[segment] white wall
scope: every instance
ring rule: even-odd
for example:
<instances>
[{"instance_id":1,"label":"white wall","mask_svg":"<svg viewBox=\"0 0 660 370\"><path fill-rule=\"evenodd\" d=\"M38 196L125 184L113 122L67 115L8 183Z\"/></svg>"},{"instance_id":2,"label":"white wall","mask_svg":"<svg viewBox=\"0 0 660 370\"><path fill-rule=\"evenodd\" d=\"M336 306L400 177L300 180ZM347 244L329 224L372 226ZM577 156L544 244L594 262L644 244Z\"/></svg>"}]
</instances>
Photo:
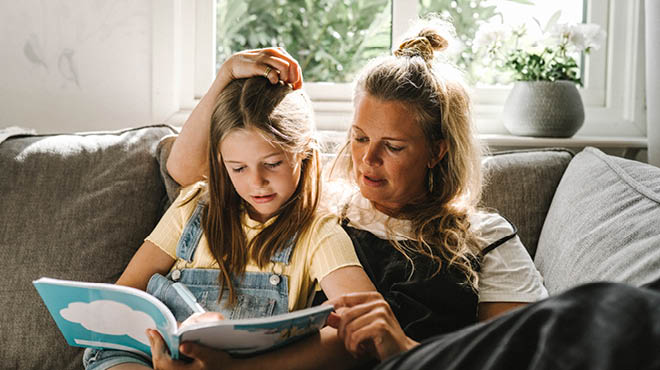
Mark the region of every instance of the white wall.
<instances>
[{"instance_id":1,"label":"white wall","mask_svg":"<svg viewBox=\"0 0 660 370\"><path fill-rule=\"evenodd\" d=\"M90 1L68 0L1 0L0 5L0 128L11 126L33 128L42 133L116 129L151 123L152 109L152 0L100 0Z\"/></svg>"},{"instance_id":2,"label":"white wall","mask_svg":"<svg viewBox=\"0 0 660 370\"><path fill-rule=\"evenodd\" d=\"M660 3L656 0L646 0L646 62L647 67L646 74L647 117L648 157L648 163L660 167L660 106L660 73L657 68L657 63L660 58Z\"/></svg>"}]
</instances>

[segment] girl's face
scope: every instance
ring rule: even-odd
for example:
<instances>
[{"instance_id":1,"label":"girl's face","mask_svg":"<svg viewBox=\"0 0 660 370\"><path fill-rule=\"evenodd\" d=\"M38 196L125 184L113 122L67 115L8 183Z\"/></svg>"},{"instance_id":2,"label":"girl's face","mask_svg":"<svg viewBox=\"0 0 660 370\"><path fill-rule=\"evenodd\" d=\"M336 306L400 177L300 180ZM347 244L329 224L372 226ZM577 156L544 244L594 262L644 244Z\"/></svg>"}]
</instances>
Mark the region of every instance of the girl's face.
<instances>
[{"instance_id":1,"label":"girl's face","mask_svg":"<svg viewBox=\"0 0 660 370\"><path fill-rule=\"evenodd\" d=\"M301 160L285 152L267 140L255 130L240 129L230 132L223 140L220 147L221 156L232 183L240 197L249 204L248 213L251 218L257 221L264 222L273 216L295 191L299 183L301 171Z\"/></svg>"},{"instance_id":2,"label":"girl's face","mask_svg":"<svg viewBox=\"0 0 660 370\"><path fill-rule=\"evenodd\" d=\"M414 200L423 197L427 192L427 170L439 161L433 160L422 131L409 110L400 102L383 101L364 93L357 97L351 136L351 151L355 178L363 196L371 201L375 207L386 214L395 215L400 208ZM438 145L444 146L444 141ZM444 147L439 150L444 153Z\"/></svg>"}]
</instances>

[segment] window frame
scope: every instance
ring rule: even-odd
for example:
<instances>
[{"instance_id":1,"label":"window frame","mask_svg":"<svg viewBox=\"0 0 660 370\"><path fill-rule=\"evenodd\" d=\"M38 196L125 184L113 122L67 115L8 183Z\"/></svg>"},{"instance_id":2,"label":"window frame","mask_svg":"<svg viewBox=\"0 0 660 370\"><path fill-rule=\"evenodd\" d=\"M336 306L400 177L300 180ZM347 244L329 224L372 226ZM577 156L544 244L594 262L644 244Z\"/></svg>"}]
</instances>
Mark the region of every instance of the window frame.
<instances>
[{"instance_id":1,"label":"window frame","mask_svg":"<svg viewBox=\"0 0 660 370\"><path fill-rule=\"evenodd\" d=\"M607 32L606 44L585 58L585 86L579 89L585 106L585 123L578 135L646 137L646 120L644 107L643 28L640 0L585 0L586 7L585 22L600 24ZM152 0L154 12L153 38L154 42L154 74L153 111L157 112L159 106L178 107L180 117L192 108L210 86L215 74L215 0L195 0L191 1L173 0ZM316 114L318 130L344 130L350 123L352 115L352 83L317 82L304 84L304 88L311 97ZM473 88L475 121L478 131L482 134L508 134L501 121L502 107L511 87ZM417 17L419 5L417 0L392 0L392 39L396 42L407 28ZM174 104L162 104L168 98L175 100ZM165 42L173 34L173 41ZM158 78L166 80L158 82Z\"/></svg>"}]
</instances>

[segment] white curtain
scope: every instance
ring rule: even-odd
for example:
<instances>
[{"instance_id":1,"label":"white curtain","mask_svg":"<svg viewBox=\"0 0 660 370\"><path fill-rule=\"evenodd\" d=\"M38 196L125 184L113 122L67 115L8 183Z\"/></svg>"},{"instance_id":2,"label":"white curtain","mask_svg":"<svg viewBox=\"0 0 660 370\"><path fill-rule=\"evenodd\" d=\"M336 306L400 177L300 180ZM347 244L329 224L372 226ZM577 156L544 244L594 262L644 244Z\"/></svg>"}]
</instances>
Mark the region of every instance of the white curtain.
<instances>
[{"instance_id":1,"label":"white curtain","mask_svg":"<svg viewBox=\"0 0 660 370\"><path fill-rule=\"evenodd\" d=\"M660 167L660 71L657 67L660 56L660 0L645 0L645 31L646 47L646 95L647 117L648 157L648 162L656 166Z\"/></svg>"}]
</instances>

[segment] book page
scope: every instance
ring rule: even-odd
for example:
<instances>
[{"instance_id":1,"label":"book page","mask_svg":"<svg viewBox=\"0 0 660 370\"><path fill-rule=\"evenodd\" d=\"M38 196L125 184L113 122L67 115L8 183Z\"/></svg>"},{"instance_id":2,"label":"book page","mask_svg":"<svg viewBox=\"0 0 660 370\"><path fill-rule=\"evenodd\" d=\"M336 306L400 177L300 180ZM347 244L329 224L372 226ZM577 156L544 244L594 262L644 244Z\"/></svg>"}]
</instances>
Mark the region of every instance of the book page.
<instances>
[{"instance_id":1,"label":"book page","mask_svg":"<svg viewBox=\"0 0 660 370\"><path fill-rule=\"evenodd\" d=\"M283 346L317 332L324 326L325 322L333 307L328 305L322 305L285 314L261 318L237 320L228 320L209 323L202 323L180 328L180 342L189 341L197 342L213 348L225 350L233 355L251 355L274 349Z\"/></svg>"},{"instance_id":2,"label":"book page","mask_svg":"<svg viewBox=\"0 0 660 370\"><path fill-rule=\"evenodd\" d=\"M119 349L136 353L151 358L150 344L145 331L148 328L159 330L167 343L177 349L178 341L173 334L176 330L176 320L164 304L154 297L138 289L113 284L89 283L42 278L33 282L57 325L69 344L73 346Z\"/></svg>"}]
</instances>

